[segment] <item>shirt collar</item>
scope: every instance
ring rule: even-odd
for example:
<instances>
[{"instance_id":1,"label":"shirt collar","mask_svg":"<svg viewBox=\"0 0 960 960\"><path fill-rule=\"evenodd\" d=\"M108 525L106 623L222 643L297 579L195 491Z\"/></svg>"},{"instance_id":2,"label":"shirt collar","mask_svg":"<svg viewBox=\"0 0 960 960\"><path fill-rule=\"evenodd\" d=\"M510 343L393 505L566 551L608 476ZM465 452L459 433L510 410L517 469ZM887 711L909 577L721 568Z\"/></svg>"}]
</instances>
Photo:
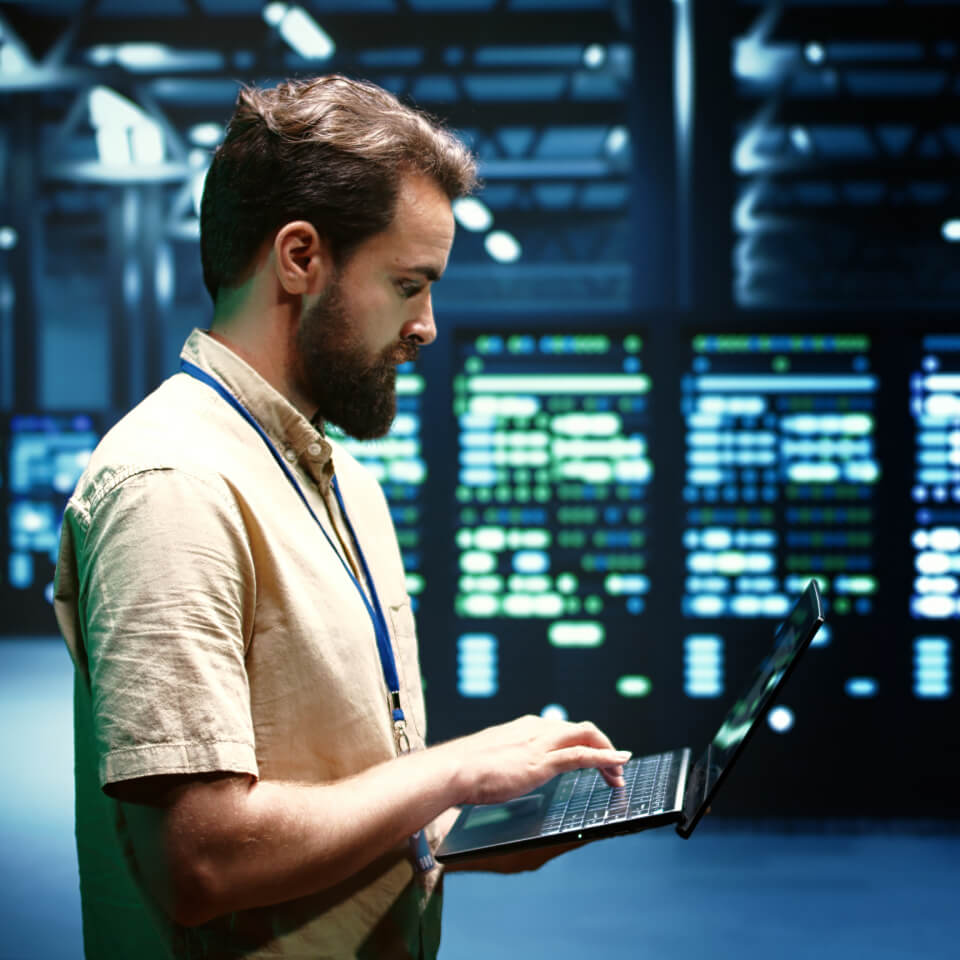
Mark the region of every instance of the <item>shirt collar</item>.
<instances>
[{"instance_id":1,"label":"shirt collar","mask_svg":"<svg viewBox=\"0 0 960 960\"><path fill-rule=\"evenodd\" d=\"M322 419L315 426L255 370L228 347L199 329L195 329L188 338L181 352L181 357L199 367L219 380L254 417L289 464L298 464L317 484L323 494L327 493L334 471L331 446L326 439Z\"/></svg>"}]
</instances>

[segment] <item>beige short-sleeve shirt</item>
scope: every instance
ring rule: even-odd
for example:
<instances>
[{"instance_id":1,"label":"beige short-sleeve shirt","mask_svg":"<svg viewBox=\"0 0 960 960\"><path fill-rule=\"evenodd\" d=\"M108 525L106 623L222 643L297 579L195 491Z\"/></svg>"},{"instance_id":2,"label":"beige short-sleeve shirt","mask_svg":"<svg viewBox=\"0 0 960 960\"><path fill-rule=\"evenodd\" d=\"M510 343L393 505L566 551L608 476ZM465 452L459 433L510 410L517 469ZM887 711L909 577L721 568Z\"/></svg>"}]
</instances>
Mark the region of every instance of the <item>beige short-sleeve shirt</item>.
<instances>
[{"instance_id":1,"label":"beige short-sleeve shirt","mask_svg":"<svg viewBox=\"0 0 960 960\"><path fill-rule=\"evenodd\" d=\"M225 385L254 416L292 471L324 530L320 529L252 426L209 386L181 372L168 380L114 427L98 446L66 509L56 581L55 610L76 667L75 702L78 849L87 956L190 957L326 957L431 955L439 938L438 869L423 883L415 882L407 848L347 884L298 901L235 914L190 930L176 927L153 905L138 881L120 805L108 795L111 783L158 774L233 771L269 780L321 783L348 776L396 755L388 698L371 619L350 571L368 592L352 538L330 487L333 471L388 622L412 746L424 744L425 721L414 623L399 550L386 502L375 480L343 449L326 437L230 349L200 331L193 331L181 355Z\"/></svg>"}]
</instances>

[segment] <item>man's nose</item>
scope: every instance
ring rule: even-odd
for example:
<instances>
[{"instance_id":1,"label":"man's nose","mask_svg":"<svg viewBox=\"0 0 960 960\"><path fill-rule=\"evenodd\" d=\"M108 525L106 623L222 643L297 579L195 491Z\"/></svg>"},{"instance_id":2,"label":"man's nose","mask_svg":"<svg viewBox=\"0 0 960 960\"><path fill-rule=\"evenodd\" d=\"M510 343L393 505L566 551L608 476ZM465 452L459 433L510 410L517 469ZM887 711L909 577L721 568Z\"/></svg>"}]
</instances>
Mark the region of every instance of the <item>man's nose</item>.
<instances>
[{"instance_id":1,"label":"man's nose","mask_svg":"<svg viewBox=\"0 0 960 960\"><path fill-rule=\"evenodd\" d=\"M414 338L422 345L428 345L436 339L436 330L434 322L431 297L429 291L415 316L411 317L404 326L401 332L401 339Z\"/></svg>"}]
</instances>

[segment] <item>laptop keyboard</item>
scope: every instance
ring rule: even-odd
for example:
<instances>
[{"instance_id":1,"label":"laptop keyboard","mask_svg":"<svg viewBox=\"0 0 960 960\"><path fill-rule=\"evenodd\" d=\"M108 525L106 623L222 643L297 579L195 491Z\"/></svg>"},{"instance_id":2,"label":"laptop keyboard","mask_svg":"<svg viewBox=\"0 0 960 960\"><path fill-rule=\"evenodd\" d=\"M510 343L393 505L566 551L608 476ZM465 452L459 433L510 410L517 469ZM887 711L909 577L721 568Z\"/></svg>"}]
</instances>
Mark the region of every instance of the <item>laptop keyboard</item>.
<instances>
[{"instance_id":1,"label":"laptop keyboard","mask_svg":"<svg viewBox=\"0 0 960 960\"><path fill-rule=\"evenodd\" d=\"M658 814L672 808L677 785L679 756L677 751L631 759L624 767L625 787L612 789L596 769L575 770L562 775L545 816L540 833L544 835L563 833L581 828Z\"/></svg>"}]
</instances>

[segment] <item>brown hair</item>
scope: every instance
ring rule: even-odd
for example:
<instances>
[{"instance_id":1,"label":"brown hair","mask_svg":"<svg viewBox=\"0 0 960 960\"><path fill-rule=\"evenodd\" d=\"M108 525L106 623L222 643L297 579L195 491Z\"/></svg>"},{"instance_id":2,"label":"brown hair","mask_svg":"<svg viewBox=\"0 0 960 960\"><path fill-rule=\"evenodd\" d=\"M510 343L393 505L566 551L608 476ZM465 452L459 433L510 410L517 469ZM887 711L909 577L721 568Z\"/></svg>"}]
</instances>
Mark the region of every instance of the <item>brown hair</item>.
<instances>
[{"instance_id":1,"label":"brown hair","mask_svg":"<svg viewBox=\"0 0 960 960\"><path fill-rule=\"evenodd\" d=\"M242 88L223 143L216 151L206 178L201 207L201 253L204 283L215 302L220 286L237 286L266 236L296 218L308 220L329 243L336 262L342 264L357 245L388 227L393 218L401 176L412 172L430 175L452 199L467 194L476 187L476 163L468 149L436 120L399 102L392 94L372 84L334 75L306 81L289 81L270 89Z\"/></svg>"}]
</instances>

